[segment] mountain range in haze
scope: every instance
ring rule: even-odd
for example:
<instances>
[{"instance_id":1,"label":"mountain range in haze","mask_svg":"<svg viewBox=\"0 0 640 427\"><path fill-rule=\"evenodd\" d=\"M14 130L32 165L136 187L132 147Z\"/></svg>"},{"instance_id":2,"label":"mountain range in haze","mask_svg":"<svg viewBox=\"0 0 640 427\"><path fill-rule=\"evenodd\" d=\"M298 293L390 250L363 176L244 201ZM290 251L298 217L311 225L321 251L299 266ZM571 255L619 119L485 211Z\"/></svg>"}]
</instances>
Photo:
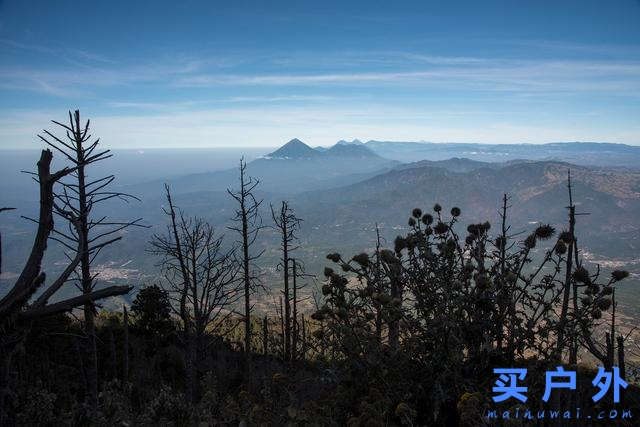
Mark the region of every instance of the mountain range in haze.
<instances>
[{"instance_id":1,"label":"mountain range in haze","mask_svg":"<svg viewBox=\"0 0 640 427\"><path fill-rule=\"evenodd\" d=\"M264 157L266 159L295 159L299 160L326 159L341 157L357 158L364 159L374 159L378 160L382 158L372 150L357 140L349 142L343 140L339 141L334 145L328 148L319 147L313 148L296 138L294 138L278 149Z\"/></svg>"},{"instance_id":2,"label":"mountain range in haze","mask_svg":"<svg viewBox=\"0 0 640 427\"><path fill-rule=\"evenodd\" d=\"M371 140L366 142L355 139L351 141L341 140L331 147L311 147L296 138L265 157L278 158L320 158L323 153L327 155L336 155L343 150L354 155L368 156L377 155L384 158L405 162L413 162L423 160L445 160L455 157L488 162L498 162L523 159L530 160L559 160L581 165L640 168L640 147L623 144L592 142L560 142L541 144L487 144L465 143L447 143L384 141Z\"/></svg>"},{"instance_id":3,"label":"mountain range in haze","mask_svg":"<svg viewBox=\"0 0 640 427\"><path fill-rule=\"evenodd\" d=\"M300 235L301 241L300 259L304 259L310 273L320 273L327 252L338 251L350 255L372 246L377 224L387 245L406 228L407 215L414 206L428 211L436 202L443 204L446 213L453 205L462 208L461 224L487 220L495 223L502 194L510 195L510 220L514 233L527 230L539 223L551 223L560 231L566 222L567 172L572 172L574 196L579 212L590 214L579 217L578 229L581 247L585 255L606 265L624 266L638 278L640 268L640 148L617 144L575 143L536 145L512 145L434 144L417 142L341 141L329 148L313 148L298 139L293 139L276 150L248 161L248 174L261 180L258 196L265 199L263 217L265 224L270 222L269 204L286 198L304 222ZM162 213L164 181L170 184L176 203L186 214L204 217L224 233L235 206L225 190L238 186L237 161L230 156L226 169L139 181L130 180L118 188L141 197L142 203L110 203L103 208L110 217L117 219L143 217L152 228L129 230L120 243L100 254L110 281L152 281L155 260L145 250L152 234L164 231L166 219ZM34 228L31 223L20 219L20 215L33 215L37 208L37 187L30 183L33 193L27 193L9 185L2 187L2 199L11 199L18 210L2 216L5 280L17 270L29 248ZM276 236L267 229L260 244L265 251L265 265L272 265L277 253ZM62 268L66 259L61 250L53 245L45 261L48 269ZM119 153L101 166L108 170L111 163L117 171ZM631 301L640 301L640 293L630 288ZM30 163L34 168L38 153L34 152ZM123 263L129 273L123 274ZM10 159L3 159L10 168Z\"/></svg>"},{"instance_id":4,"label":"mountain range in haze","mask_svg":"<svg viewBox=\"0 0 640 427\"><path fill-rule=\"evenodd\" d=\"M337 144L325 150L320 150L312 148L298 139L293 139L276 150L250 162L251 174L262 181L261 189L268 192L289 194L307 190L333 187L353 183L399 165L399 161L384 158L363 145L353 145ZM187 175L167 180L178 193L201 191L220 191L237 185L237 168ZM162 187L160 179L127 187L125 191L146 194Z\"/></svg>"},{"instance_id":5,"label":"mountain range in haze","mask_svg":"<svg viewBox=\"0 0 640 427\"><path fill-rule=\"evenodd\" d=\"M435 161L461 158L488 163L528 160L554 160L583 165L633 169L640 167L640 147L621 144L580 142L540 144L487 144L369 141L364 143L356 139L351 141L341 140L331 147L311 147L298 139L294 139L278 149L255 148L178 149L113 150L114 158L103 164L94 165L95 175L115 174L119 183L144 192L158 183L169 180L189 191L223 188L233 181L233 173L223 172L237 166L240 155L250 162L257 175L263 175L263 182L270 190L294 192L349 184L370 176L378 171L420 161ZM0 150L0 193L5 201L10 201L36 198L37 194L29 176L18 171L34 169L34 150ZM292 188L282 176L278 163L265 161L271 157L280 160L305 158L310 164L304 166L301 161L287 163L288 172L296 179L301 175L302 181ZM293 171L299 165L299 174ZM54 164L61 160L54 157ZM357 163L351 160L360 157Z\"/></svg>"},{"instance_id":6,"label":"mountain range in haze","mask_svg":"<svg viewBox=\"0 0 640 427\"><path fill-rule=\"evenodd\" d=\"M447 161L446 168L459 172L468 170L471 161L487 167L530 161L561 161L579 165L599 167L633 169L640 167L640 147L606 143L556 143L536 145L505 145L442 143L369 141L364 143L356 139L351 141L342 140L327 148L319 147L313 148L296 137L279 148L250 162L250 171L262 181L262 190L273 193L293 194L306 191L349 185L372 177L395 168L413 167L417 165L427 166L428 162ZM230 169L186 175L167 180L177 192L220 191L236 185L237 169ZM163 179L130 186L127 191L148 194L161 187ZM460 165L461 169L454 169L455 159L465 159ZM442 167L446 164L432 165Z\"/></svg>"},{"instance_id":7,"label":"mountain range in haze","mask_svg":"<svg viewBox=\"0 0 640 427\"><path fill-rule=\"evenodd\" d=\"M324 152L341 145L345 145L366 148L382 157L403 162L413 162L421 160L444 160L456 157L488 162L497 162L522 159L533 160L557 160L584 165L633 168L640 167L640 147L623 144L599 142L556 142L541 144L509 144L449 143L437 143L422 141L386 141L370 140L366 142L355 139L351 141L341 140L331 147L314 147L316 151Z\"/></svg>"}]
</instances>

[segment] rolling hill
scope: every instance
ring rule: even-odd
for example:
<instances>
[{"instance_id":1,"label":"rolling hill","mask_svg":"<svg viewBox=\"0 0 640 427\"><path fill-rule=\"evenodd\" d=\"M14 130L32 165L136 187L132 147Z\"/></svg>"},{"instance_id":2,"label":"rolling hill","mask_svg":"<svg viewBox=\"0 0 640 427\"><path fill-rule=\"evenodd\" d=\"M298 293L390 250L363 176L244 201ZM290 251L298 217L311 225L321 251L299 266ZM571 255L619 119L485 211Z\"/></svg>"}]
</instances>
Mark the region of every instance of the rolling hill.
<instances>
[{"instance_id":1,"label":"rolling hill","mask_svg":"<svg viewBox=\"0 0 640 427\"><path fill-rule=\"evenodd\" d=\"M380 155L387 158L407 162L413 162L419 160L445 160L454 157L458 157L487 162L502 162L520 159L535 160L551 160L562 161L582 165L631 168L636 169L640 167L640 147L614 143L586 142L559 142L543 144L492 144L409 142L371 140L363 144Z\"/></svg>"}]
</instances>

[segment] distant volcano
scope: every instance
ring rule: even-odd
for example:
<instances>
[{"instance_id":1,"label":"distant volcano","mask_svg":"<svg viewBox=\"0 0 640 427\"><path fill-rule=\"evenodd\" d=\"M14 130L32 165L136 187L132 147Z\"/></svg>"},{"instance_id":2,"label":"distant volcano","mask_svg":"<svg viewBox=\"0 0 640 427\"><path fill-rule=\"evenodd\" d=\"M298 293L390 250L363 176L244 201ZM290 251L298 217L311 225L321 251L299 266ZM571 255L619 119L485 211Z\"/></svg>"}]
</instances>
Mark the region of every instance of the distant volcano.
<instances>
[{"instance_id":1,"label":"distant volcano","mask_svg":"<svg viewBox=\"0 0 640 427\"><path fill-rule=\"evenodd\" d=\"M329 148L318 147L314 149L298 139L294 138L278 149L265 157L268 159L323 159L334 157L351 158L382 158L358 140L354 140L350 142L342 140Z\"/></svg>"},{"instance_id":2,"label":"distant volcano","mask_svg":"<svg viewBox=\"0 0 640 427\"><path fill-rule=\"evenodd\" d=\"M266 156L268 158L291 159L313 159L323 154L319 151L315 150L298 139L294 138L275 151Z\"/></svg>"}]
</instances>

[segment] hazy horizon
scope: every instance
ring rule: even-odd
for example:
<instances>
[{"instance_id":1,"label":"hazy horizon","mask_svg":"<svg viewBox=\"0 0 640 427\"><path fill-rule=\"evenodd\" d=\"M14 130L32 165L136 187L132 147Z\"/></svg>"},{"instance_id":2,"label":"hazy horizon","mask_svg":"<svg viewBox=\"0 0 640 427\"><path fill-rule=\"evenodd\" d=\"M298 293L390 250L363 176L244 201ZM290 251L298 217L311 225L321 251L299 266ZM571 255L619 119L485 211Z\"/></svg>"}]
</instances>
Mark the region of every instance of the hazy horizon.
<instances>
[{"instance_id":1,"label":"hazy horizon","mask_svg":"<svg viewBox=\"0 0 640 427\"><path fill-rule=\"evenodd\" d=\"M640 1L626 0L610 4L596 1L536 2L525 6L502 0L482 2L462 1L451 4L409 1L400 6L384 3L263 4L253 1L236 4L201 2L196 6L169 2L153 5L117 1L85 7L83 19L61 29L60 24L78 12L73 2L38 3L36 14L30 2L5 1L0 4L0 78L0 148L22 148L33 143L37 130L67 118L67 109L80 109L84 117L92 119L93 129L109 148L278 146L295 136L313 146L328 146L341 139L420 141L466 141L480 143L541 143L555 141L603 141L640 146Z\"/></svg>"},{"instance_id":2,"label":"hazy horizon","mask_svg":"<svg viewBox=\"0 0 640 427\"><path fill-rule=\"evenodd\" d=\"M105 148L117 151L161 151L159 150L178 151L182 150L189 151L240 151L245 149L269 152L269 150L274 150L296 138L312 148L319 147L328 148L341 141L351 142L360 138L342 138L330 143L322 144L318 144L295 137L283 140L279 145L268 146L252 145L244 145L196 146L188 146L180 147L176 146L158 147L147 147L143 146L129 147L117 147L109 148L105 142ZM598 141L572 141L568 140L564 141L524 142L502 143L470 141L438 141L416 140L400 140L374 139L368 140L359 140L363 143L372 142L401 143L438 144L444 145L449 144L472 145L493 145L538 146L556 144L603 144L624 145L632 147L640 147L640 144L633 144L622 142ZM37 151L48 148L38 140L34 140L34 145L27 147L0 147L0 151Z\"/></svg>"}]
</instances>

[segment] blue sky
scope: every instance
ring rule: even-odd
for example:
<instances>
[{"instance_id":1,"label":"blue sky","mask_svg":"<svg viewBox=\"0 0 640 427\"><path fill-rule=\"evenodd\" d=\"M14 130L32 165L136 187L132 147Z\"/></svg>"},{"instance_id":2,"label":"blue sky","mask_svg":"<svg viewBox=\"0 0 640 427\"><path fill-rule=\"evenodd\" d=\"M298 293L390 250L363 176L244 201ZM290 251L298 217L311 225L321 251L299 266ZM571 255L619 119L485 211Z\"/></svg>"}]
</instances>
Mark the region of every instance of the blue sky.
<instances>
[{"instance_id":1,"label":"blue sky","mask_svg":"<svg viewBox=\"0 0 640 427\"><path fill-rule=\"evenodd\" d=\"M607 141L640 145L640 0L391 2L387 1L231 1L34 2L24 1L0 1L0 148L38 148L35 134L52 119L63 120L68 109L78 108L94 122L94 131L109 148L256 146L277 146L296 136L312 145L329 145L340 139L423 140L438 142L539 143L558 141Z\"/></svg>"}]
</instances>

